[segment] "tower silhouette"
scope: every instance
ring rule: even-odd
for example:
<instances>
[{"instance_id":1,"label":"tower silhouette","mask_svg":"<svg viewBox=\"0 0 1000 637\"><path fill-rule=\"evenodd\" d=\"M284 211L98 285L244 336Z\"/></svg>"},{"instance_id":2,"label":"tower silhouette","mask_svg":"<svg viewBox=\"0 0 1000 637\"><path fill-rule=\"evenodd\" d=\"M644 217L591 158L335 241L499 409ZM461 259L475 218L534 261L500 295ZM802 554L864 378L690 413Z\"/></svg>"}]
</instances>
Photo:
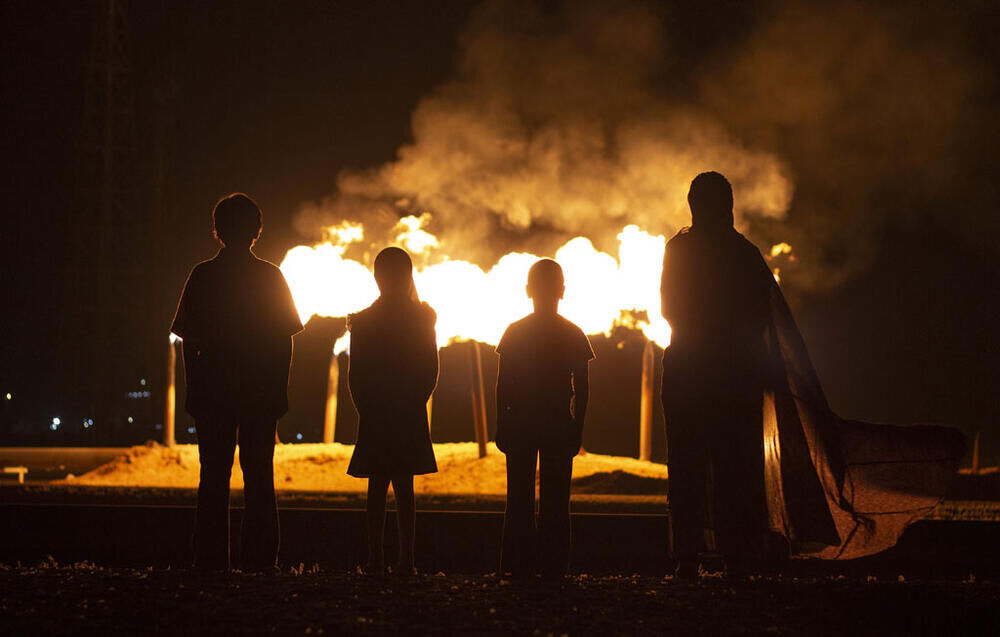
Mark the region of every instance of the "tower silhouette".
<instances>
[{"instance_id":1,"label":"tower silhouette","mask_svg":"<svg viewBox=\"0 0 1000 637\"><path fill-rule=\"evenodd\" d=\"M131 68L131 48L127 0L101 0L96 6L90 53L87 63L82 127L77 152L76 207L71 216L72 248L68 260L67 290L62 338L73 358L68 368L69 392L78 397L77 406L95 425L101 437L120 437L121 432L151 418L149 382L146 378L150 351L141 334L141 320L137 320L149 281L141 256L150 244L150 225L137 205L136 128L135 96Z\"/></svg>"}]
</instances>

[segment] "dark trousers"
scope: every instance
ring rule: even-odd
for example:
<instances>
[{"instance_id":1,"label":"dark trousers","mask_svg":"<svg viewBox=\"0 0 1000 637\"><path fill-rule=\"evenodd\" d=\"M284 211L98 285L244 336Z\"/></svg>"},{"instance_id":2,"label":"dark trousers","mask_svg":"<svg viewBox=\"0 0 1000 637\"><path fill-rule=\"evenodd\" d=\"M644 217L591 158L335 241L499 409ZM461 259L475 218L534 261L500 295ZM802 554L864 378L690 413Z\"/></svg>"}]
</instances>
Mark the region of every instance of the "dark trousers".
<instances>
[{"instance_id":1,"label":"dark trousers","mask_svg":"<svg viewBox=\"0 0 1000 637\"><path fill-rule=\"evenodd\" d=\"M230 555L230 481L233 458L238 441L240 450L239 459L244 476L245 509L241 531L241 566L244 571L271 570L276 565L279 537L279 529L273 475L273 462L276 420L247 417L225 416L211 419L199 419L196 424L201 468L198 492L195 539L195 567L211 570L229 569Z\"/></svg>"},{"instance_id":2,"label":"dark trousers","mask_svg":"<svg viewBox=\"0 0 1000 637\"><path fill-rule=\"evenodd\" d=\"M761 401L751 394L708 391L677 391L678 387L665 387L663 396L667 431L669 475L668 492L672 538L672 552L679 561L695 562L702 551L720 553L729 563L752 563L764 558L766 531L766 514Z\"/></svg>"},{"instance_id":3,"label":"dark trousers","mask_svg":"<svg viewBox=\"0 0 1000 637\"><path fill-rule=\"evenodd\" d=\"M507 499L504 521L500 571L517 575L528 575L540 572L545 575L559 576L566 573L570 556L571 533L569 507L573 457L564 450L550 451L530 447L506 452L507 486ZM535 480L536 458L539 466L539 512L537 526L535 520Z\"/></svg>"}]
</instances>

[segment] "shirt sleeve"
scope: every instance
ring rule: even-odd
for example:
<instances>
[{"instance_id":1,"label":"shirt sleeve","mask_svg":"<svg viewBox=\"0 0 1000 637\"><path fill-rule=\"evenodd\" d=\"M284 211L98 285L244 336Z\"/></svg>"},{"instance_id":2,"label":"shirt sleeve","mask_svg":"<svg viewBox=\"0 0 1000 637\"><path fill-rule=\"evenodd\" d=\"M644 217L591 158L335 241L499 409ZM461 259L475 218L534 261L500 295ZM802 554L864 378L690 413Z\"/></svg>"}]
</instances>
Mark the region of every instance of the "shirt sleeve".
<instances>
[{"instance_id":1,"label":"shirt sleeve","mask_svg":"<svg viewBox=\"0 0 1000 637\"><path fill-rule=\"evenodd\" d=\"M581 329L577 328L571 351L571 362L574 363L588 362L596 358L594 351L588 337L583 332Z\"/></svg>"},{"instance_id":2,"label":"shirt sleeve","mask_svg":"<svg viewBox=\"0 0 1000 637\"><path fill-rule=\"evenodd\" d=\"M198 276L196 267L190 273L183 289L170 330L174 334L183 339L189 337L192 331L194 320L192 320L192 315L197 315L197 310L192 307L198 305L196 300L198 283L197 282Z\"/></svg>"},{"instance_id":3,"label":"shirt sleeve","mask_svg":"<svg viewBox=\"0 0 1000 637\"><path fill-rule=\"evenodd\" d=\"M283 275L279 269L275 268L276 280L276 306L278 310L278 326L283 335L291 336L303 330L303 326L289 288Z\"/></svg>"},{"instance_id":4,"label":"shirt sleeve","mask_svg":"<svg viewBox=\"0 0 1000 637\"><path fill-rule=\"evenodd\" d=\"M495 349L496 353L501 356L507 351L510 345L509 344L511 339L510 334L511 328L508 326Z\"/></svg>"}]
</instances>

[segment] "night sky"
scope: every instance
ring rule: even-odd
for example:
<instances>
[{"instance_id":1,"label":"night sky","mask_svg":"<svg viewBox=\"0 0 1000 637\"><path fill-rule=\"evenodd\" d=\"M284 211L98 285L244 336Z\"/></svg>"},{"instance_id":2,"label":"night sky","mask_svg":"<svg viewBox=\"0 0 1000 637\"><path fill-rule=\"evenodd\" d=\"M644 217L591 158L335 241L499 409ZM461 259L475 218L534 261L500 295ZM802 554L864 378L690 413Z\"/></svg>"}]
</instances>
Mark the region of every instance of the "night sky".
<instances>
[{"instance_id":1,"label":"night sky","mask_svg":"<svg viewBox=\"0 0 1000 637\"><path fill-rule=\"evenodd\" d=\"M809 13L782 2L679 3L638 4L661 24L664 44L643 80L657 100L705 114L737 144L775 155L785 165L795 193L783 217L747 218L748 235L763 248L786 237L796 247L797 263L783 270L783 283L834 411L847 417L888 423L955 423L968 435L983 431L983 462L1000 460L1000 262L996 206L998 167L997 10L986 2L908 9L910 3L836 3ZM265 214L264 232L255 252L277 263L291 246L317 240L301 220L303 207L332 196L341 171L362 171L396 160L398 148L413 141L412 115L424 97L466 72L462 52L483 14L480 2L217 2L136 3L130 10L129 80L134 91L135 126L131 218L113 240L125 256L115 261L130 290L113 296L115 309L101 313L153 393L144 427L113 429L69 442L137 443L154 436L169 319L189 268L215 252L209 211L219 197L237 189L253 194ZM88 69L98 2L5 2L2 7L3 227L0 400L5 397L0 443L56 443L45 434L55 413L85 417L90 403L81 379L103 364L72 308L71 272L98 260L80 238L98 223L80 202L86 188ZM554 33L582 3L497 3L496 20L538 13ZM311 361L325 338L307 333L297 343L299 395L310 394L302 370L315 369L317 387L325 385L325 365ZM795 67L779 53L804 46L806 61ZM502 227L505 248L531 231ZM823 38L810 36L816 24L825 25Z\"/></svg>"}]
</instances>

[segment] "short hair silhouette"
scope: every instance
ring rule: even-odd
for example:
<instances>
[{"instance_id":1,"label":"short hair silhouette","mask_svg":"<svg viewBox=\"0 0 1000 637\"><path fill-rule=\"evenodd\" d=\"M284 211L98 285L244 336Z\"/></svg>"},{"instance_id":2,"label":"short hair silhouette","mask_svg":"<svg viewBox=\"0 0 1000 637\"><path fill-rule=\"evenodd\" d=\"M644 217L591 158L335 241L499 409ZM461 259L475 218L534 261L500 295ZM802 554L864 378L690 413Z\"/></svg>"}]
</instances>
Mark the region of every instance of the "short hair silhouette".
<instances>
[{"instance_id":1,"label":"short hair silhouette","mask_svg":"<svg viewBox=\"0 0 1000 637\"><path fill-rule=\"evenodd\" d=\"M413 265L409 254L403 249L396 247L388 247L379 252L374 262L374 277L381 293L390 295L401 294L407 294L412 297L415 293L413 286Z\"/></svg>"},{"instance_id":2,"label":"short hair silhouette","mask_svg":"<svg viewBox=\"0 0 1000 637\"><path fill-rule=\"evenodd\" d=\"M688 200L692 215L692 224L696 226L719 228L728 228L733 226L733 193L731 184L723 175L714 171L698 174L691 183L688 195Z\"/></svg>"},{"instance_id":3,"label":"short hair silhouette","mask_svg":"<svg viewBox=\"0 0 1000 637\"><path fill-rule=\"evenodd\" d=\"M219 200L215 206L213 213L214 233L217 239L227 246L251 246L259 236L262 226L262 213L257 204L247 195L243 193L233 193Z\"/></svg>"},{"instance_id":4,"label":"short hair silhouette","mask_svg":"<svg viewBox=\"0 0 1000 637\"><path fill-rule=\"evenodd\" d=\"M544 297L561 298L564 291L564 277L562 268L557 262L551 259L541 259L531 266L528 274L527 291L529 298Z\"/></svg>"}]
</instances>

